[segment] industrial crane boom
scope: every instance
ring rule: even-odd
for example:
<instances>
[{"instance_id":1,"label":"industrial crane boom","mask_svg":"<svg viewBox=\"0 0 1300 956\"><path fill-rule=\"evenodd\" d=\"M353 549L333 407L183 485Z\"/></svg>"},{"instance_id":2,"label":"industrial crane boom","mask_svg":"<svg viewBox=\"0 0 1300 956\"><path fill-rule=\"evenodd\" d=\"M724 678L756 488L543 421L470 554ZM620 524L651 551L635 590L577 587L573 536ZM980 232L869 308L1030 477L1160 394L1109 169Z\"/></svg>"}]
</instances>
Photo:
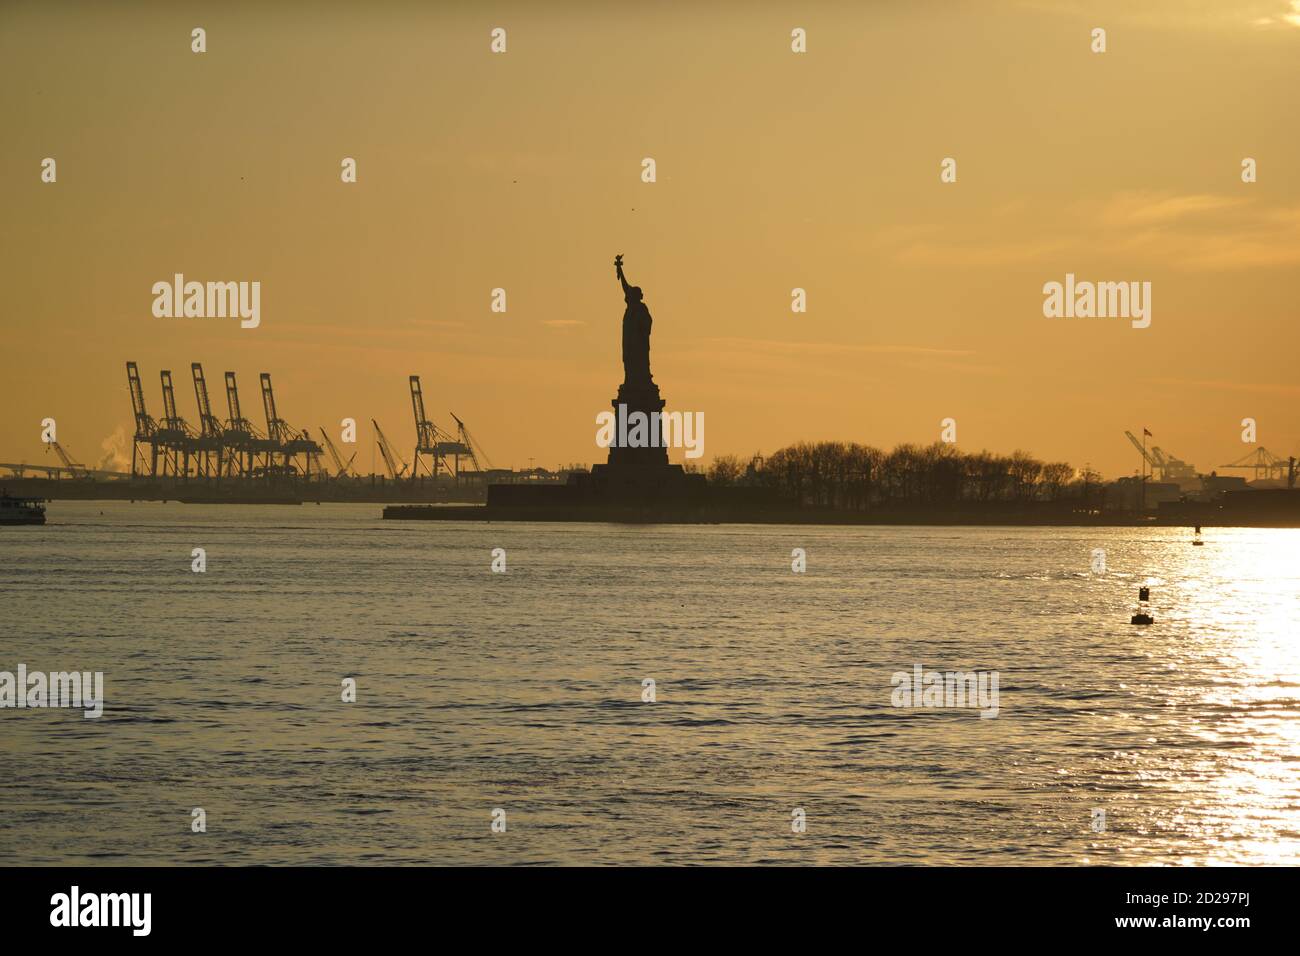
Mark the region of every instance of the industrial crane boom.
<instances>
[{"instance_id":1,"label":"industrial crane boom","mask_svg":"<svg viewBox=\"0 0 1300 956\"><path fill-rule=\"evenodd\" d=\"M416 442L412 475L417 476L420 471L422 454L432 458L432 468L426 463L424 467L426 472L436 479L440 466L446 467L440 440L443 437L436 425L427 419L419 375L409 375L409 382L416 432Z\"/></svg>"},{"instance_id":2,"label":"industrial crane boom","mask_svg":"<svg viewBox=\"0 0 1300 956\"><path fill-rule=\"evenodd\" d=\"M176 406L173 383L170 370L161 370L160 376L164 405L164 422L167 429L193 438L193 432L188 425L178 414Z\"/></svg>"},{"instance_id":3,"label":"industrial crane boom","mask_svg":"<svg viewBox=\"0 0 1300 956\"><path fill-rule=\"evenodd\" d=\"M75 462L71 458L62 446L56 441L49 441L47 448L47 453L50 448L53 449L65 468L74 476L87 474L87 470L85 466Z\"/></svg>"},{"instance_id":4,"label":"industrial crane boom","mask_svg":"<svg viewBox=\"0 0 1300 956\"><path fill-rule=\"evenodd\" d=\"M147 412L144 396L137 364L133 361L126 364L130 392L136 426L136 434L137 440L141 440L153 434L156 429L156 424Z\"/></svg>"},{"instance_id":5,"label":"industrial crane boom","mask_svg":"<svg viewBox=\"0 0 1300 956\"><path fill-rule=\"evenodd\" d=\"M459 441L469 449L469 455L477 471L484 471L478 457L481 456L490 471L493 467L492 462L484 449L468 430L463 421L453 413L449 413L457 424Z\"/></svg>"},{"instance_id":6,"label":"industrial crane boom","mask_svg":"<svg viewBox=\"0 0 1300 956\"><path fill-rule=\"evenodd\" d=\"M388 471L391 477L396 479L404 475L407 469L407 465L390 445L386 437L380 428L376 420L372 419L372 424L375 430L378 445ZM401 462L400 469L396 462Z\"/></svg>"},{"instance_id":7,"label":"industrial crane boom","mask_svg":"<svg viewBox=\"0 0 1300 956\"><path fill-rule=\"evenodd\" d=\"M221 437L222 431L219 420L212 414L209 396L203 371L200 363L192 363L192 371L197 405L199 410L200 430L202 437L216 439Z\"/></svg>"},{"instance_id":8,"label":"industrial crane boom","mask_svg":"<svg viewBox=\"0 0 1300 956\"><path fill-rule=\"evenodd\" d=\"M295 437L286 422L278 417L270 374L263 372L260 376L260 380L268 438L283 445Z\"/></svg>"},{"instance_id":9,"label":"industrial crane boom","mask_svg":"<svg viewBox=\"0 0 1300 956\"><path fill-rule=\"evenodd\" d=\"M338 477L351 476L356 477L351 470L352 463L356 456L356 451L346 463L344 463L338 450L323 427L319 428L329 454L335 465Z\"/></svg>"},{"instance_id":10,"label":"industrial crane boom","mask_svg":"<svg viewBox=\"0 0 1300 956\"><path fill-rule=\"evenodd\" d=\"M1161 467L1161 462L1155 457L1143 445L1130 431L1126 431L1125 435L1139 452L1141 453L1144 459L1153 469Z\"/></svg>"}]
</instances>

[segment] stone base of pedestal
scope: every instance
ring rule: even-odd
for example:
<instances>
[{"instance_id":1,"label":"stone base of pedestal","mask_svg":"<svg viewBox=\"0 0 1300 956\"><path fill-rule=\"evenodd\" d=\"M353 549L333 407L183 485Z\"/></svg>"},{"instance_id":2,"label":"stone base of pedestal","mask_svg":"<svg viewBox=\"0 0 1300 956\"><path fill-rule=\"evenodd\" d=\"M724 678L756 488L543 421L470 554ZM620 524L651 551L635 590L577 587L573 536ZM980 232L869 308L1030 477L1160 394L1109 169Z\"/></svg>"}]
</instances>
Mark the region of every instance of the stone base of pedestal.
<instances>
[{"instance_id":1,"label":"stone base of pedestal","mask_svg":"<svg viewBox=\"0 0 1300 956\"><path fill-rule=\"evenodd\" d=\"M682 465L664 463L647 465L614 463L603 465L594 465L589 476L582 476L589 494L594 498L606 501L652 501L695 497L703 493L706 481L703 475L686 473Z\"/></svg>"},{"instance_id":2,"label":"stone base of pedestal","mask_svg":"<svg viewBox=\"0 0 1300 956\"><path fill-rule=\"evenodd\" d=\"M630 384L625 382L619 388L617 397L612 400L616 423L637 412L644 413L648 422L653 413L662 413L666 403L662 398L658 386L653 383ZM639 468L669 468L666 445L619 445L619 431L617 427L609 449L608 466L623 466ZM647 442L651 437L648 426L644 436Z\"/></svg>"}]
</instances>

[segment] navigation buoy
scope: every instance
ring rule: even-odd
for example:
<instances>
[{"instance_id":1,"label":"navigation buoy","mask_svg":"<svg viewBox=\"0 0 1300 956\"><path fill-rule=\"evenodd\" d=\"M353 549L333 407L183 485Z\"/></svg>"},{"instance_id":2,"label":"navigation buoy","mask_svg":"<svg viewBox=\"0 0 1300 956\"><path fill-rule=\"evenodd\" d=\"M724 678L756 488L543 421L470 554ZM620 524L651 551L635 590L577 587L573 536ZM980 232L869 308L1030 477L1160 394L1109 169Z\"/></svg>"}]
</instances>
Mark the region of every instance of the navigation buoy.
<instances>
[{"instance_id":1,"label":"navigation buoy","mask_svg":"<svg viewBox=\"0 0 1300 956\"><path fill-rule=\"evenodd\" d=\"M1150 591L1149 587L1144 586L1139 588L1139 599L1140 605L1137 611L1131 618L1131 624L1136 625L1150 625L1154 623L1153 617L1145 611L1148 610L1143 606L1149 602L1149 595Z\"/></svg>"},{"instance_id":2,"label":"navigation buoy","mask_svg":"<svg viewBox=\"0 0 1300 956\"><path fill-rule=\"evenodd\" d=\"M1193 542L1192 541L1193 546L1203 546L1204 544L1201 536L1202 534L1200 525L1195 525L1195 536Z\"/></svg>"}]
</instances>

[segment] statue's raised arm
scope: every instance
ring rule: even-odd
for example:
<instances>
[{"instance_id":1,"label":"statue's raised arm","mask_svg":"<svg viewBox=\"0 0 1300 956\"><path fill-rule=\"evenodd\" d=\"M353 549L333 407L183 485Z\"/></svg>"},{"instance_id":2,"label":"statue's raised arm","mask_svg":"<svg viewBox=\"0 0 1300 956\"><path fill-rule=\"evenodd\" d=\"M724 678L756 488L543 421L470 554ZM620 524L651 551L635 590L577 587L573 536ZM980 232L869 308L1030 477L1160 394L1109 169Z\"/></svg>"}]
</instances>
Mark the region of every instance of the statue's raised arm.
<instances>
[{"instance_id":1,"label":"statue's raised arm","mask_svg":"<svg viewBox=\"0 0 1300 956\"><path fill-rule=\"evenodd\" d=\"M623 258L622 253L615 256L616 274L622 285L626 297L633 287L629 285L625 277L622 260Z\"/></svg>"}]
</instances>

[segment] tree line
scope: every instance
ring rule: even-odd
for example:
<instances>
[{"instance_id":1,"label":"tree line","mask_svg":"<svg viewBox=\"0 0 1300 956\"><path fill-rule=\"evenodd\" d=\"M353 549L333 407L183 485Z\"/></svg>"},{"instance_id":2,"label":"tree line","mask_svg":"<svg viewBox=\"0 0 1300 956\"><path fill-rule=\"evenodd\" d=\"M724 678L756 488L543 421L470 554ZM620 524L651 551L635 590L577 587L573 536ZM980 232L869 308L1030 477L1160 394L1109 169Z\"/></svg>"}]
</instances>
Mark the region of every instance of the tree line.
<instances>
[{"instance_id":1,"label":"tree line","mask_svg":"<svg viewBox=\"0 0 1300 956\"><path fill-rule=\"evenodd\" d=\"M1078 499L1085 503L1100 495L1100 475L1088 469L1079 472L1067 462L1043 462L1020 450L1004 456L986 451L963 453L952 444L939 442L926 446L902 444L888 452L849 441L792 444L764 458L756 455L748 462L734 455L715 458L706 472L710 482L725 486L751 486L771 489L806 505L855 510L883 507L930 507L1055 502Z\"/></svg>"}]
</instances>

